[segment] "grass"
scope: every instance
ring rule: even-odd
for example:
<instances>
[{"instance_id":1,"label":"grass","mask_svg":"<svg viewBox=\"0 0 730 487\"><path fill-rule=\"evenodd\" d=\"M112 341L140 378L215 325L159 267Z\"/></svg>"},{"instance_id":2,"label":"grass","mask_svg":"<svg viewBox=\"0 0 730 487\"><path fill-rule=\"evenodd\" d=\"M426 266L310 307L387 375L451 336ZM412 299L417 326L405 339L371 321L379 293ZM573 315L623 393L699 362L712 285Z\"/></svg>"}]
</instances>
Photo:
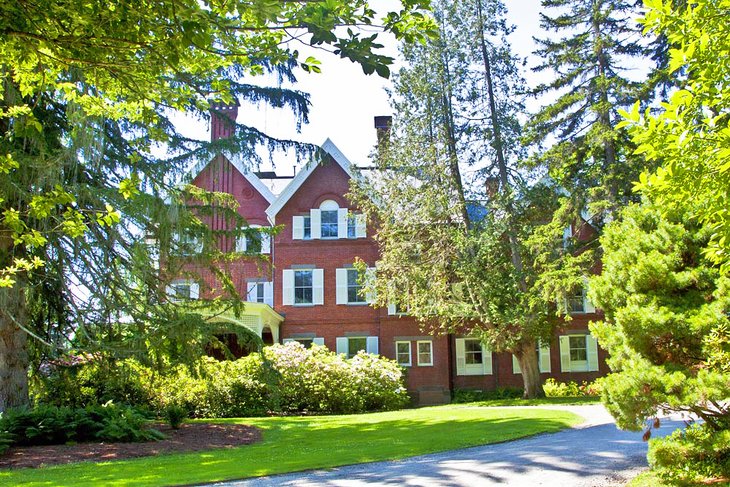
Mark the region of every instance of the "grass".
<instances>
[{"instance_id":1,"label":"grass","mask_svg":"<svg viewBox=\"0 0 730 487\"><path fill-rule=\"evenodd\" d=\"M483 406L529 406L552 405L575 405L600 404L600 396L576 396L574 397L548 397L536 399L495 399L479 401L469 404Z\"/></svg>"},{"instance_id":2,"label":"grass","mask_svg":"<svg viewBox=\"0 0 730 487\"><path fill-rule=\"evenodd\" d=\"M398 459L423 454L506 441L541 433L554 432L579 423L582 418L564 411L529 409L494 409L457 405L358 415L254 418L219 420L215 422L252 424L263 430L263 441L249 446L114 462L94 463L81 463L37 469L0 470L0 485L27 486L99 485L112 486L176 485L211 482L376 461Z\"/></svg>"},{"instance_id":3,"label":"grass","mask_svg":"<svg viewBox=\"0 0 730 487\"><path fill-rule=\"evenodd\" d=\"M670 484L665 483L655 474L651 471L646 471L633 479L627 483L627 487L669 487Z\"/></svg>"}]
</instances>

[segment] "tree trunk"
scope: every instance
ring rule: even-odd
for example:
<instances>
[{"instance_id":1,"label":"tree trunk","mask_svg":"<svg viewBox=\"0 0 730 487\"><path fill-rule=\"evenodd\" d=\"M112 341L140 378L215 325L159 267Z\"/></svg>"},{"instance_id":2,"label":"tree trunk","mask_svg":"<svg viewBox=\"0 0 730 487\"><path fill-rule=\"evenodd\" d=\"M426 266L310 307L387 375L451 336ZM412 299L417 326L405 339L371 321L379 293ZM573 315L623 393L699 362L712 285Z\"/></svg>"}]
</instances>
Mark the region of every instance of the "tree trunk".
<instances>
[{"instance_id":1,"label":"tree trunk","mask_svg":"<svg viewBox=\"0 0 730 487\"><path fill-rule=\"evenodd\" d=\"M523 379L524 390L523 399L532 399L546 396L545 395L540 377L539 362L537 351L537 342L532 339L526 339L518 344L518 348L514 354L519 362Z\"/></svg>"},{"instance_id":2,"label":"tree trunk","mask_svg":"<svg viewBox=\"0 0 730 487\"><path fill-rule=\"evenodd\" d=\"M20 277L12 288L0 288L0 412L10 407L29 405L28 382L28 376L29 358L27 348L27 332L17 325L24 322L26 317L26 306L23 280Z\"/></svg>"}]
</instances>

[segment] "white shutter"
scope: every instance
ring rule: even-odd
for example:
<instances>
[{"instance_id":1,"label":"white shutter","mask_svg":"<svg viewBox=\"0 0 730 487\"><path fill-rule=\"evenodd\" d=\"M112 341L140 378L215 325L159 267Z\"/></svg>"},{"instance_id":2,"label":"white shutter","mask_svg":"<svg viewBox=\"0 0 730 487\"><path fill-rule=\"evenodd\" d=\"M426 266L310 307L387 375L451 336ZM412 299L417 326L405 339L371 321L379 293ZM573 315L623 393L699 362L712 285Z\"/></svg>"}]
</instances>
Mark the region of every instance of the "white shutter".
<instances>
[{"instance_id":1,"label":"white shutter","mask_svg":"<svg viewBox=\"0 0 730 487\"><path fill-rule=\"evenodd\" d=\"M347 231L348 217L348 208L340 208L336 211L338 211L338 239L346 239L348 235Z\"/></svg>"},{"instance_id":2,"label":"white shutter","mask_svg":"<svg viewBox=\"0 0 730 487\"><path fill-rule=\"evenodd\" d=\"M324 281L323 275L324 273L323 269L312 269L312 279L313 287L312 292L314 305L324 305L324 285L323 281Z\"/></svg>"},{"instance_id":3,"label":"white shutter","mask_svg":"<svg viewBox=\"0 0 730 487\"><path fill-rule=\"evenodd\" d=\"M517 359L515 355L512 355L512 365L513 373L516 374L521 374L521 370L518 359Z\"/></svg>"},{"instance_id":4,"label":"white shutter","mask_svg":"<svg viewBox=\"0 0 730 487\"><path fill-rule=\"evenodd\" d=\"M246 246L247 243L245 235L239 235L236 239L236 252L246 252L247 247Z\"/></svg>"},{"instance_id":5,"label":"white shutter","mask_svg":"<svg viewBox=\"0 0 730 487\"><path fill-rule=\"evenodd\" d=\"M396 309L396 305L394 304L388 304L387 308L388 312L388 315L395 315L397 314Z\"/></svg>"},{"instance_id":6,"label":"white shutter","mask_svg":"<svg viewBox=\"0 0 730 487\"><path fill-rule=\"evenodd\" d=\"M322 346L326 345L324 343L324 338L322 337L316 337L312 339L313 343L313 344Z\"/></svg>"},{"instance_id":7,"label":"white shutter","mask_svg":"<svg viewBox=\"0 0 730 487\"><path fill-rule=\"evenodd\" d=\"M465 372L466 365L465 360L465 343L463 338L458 338L455 340L456 358L456 369L457 375L466 375Z\"/></svg>"},{"instance_id":8,"label":"white shutter","mask_svg":"<svg viewBox=\"0 0 730 487\"><path fill-rule=\"evenodd\" d=\"M366 284L371 285L373 284L376 277L376 268L372 267L368 267L366 270ZM366 293L365 299L368 304L374 303L376 297L374 292L371 291Z\"/></svg>"},{"instance_id":9,"label":"white shutter","mask_svg":"<svg viewBox=\"0 0 730 487\"><path fill-rule=\"evenodd\" d=\"M366 238L366 218L364 214L355 214L356 228L356 238Z\"/></svg>"},{"instance_id":10,"label":"white shutter","mask_svg":"<svg viewBox=\"0 0 730 487\"><path fill-rule=\"evenodd\" d=\"M321 211L318 209L311 209L310 211L311 239L321 239Z\"/></svg>"},{"instance_id":11,"label":"white shutter","mask_svg":"<svg viewBox=\"0 0 730 487\"><path fill-rule=\"evenodd\" d=\"M348 353L348 348L349 350L348 344L349 342L347 337L337 337L336 340L336 353L340 354L344 354L347 355Z\"/></svg>"},{"instance_id":12,"label":"white shutter","mask_svg":"<svg viewBox=\"0 0 730 487\"><path fill-rule=\"evenodd\" d=\"M482 359L483 373L486 375L492 375L492 352L482 344Z\"/></svg>"},{"instance_id":13,"label":"white shutter","mask_svg":"<svg viewBox=\"0 0 730 487\"><path fill-rule=\"evenodd\" d=\"M261 245L261 253L264 254L270 254L271 252L271 235L266 233L260 233Z\"/></svg>"},{"instance_id":14,"label":"white shutter","mask_svg":"<svg viewBox=\"0 0 730 487\"><path fill-rule=\"evenodd\" d=\"M304 216L293 216L292 223L292 240L298 240L303 239L304 233Z\"/></svg>"},{"instance_id":15,"label":"white shutter","mask_svg":"<svg viewBox=\"0 0 730 487\"><path fill-rule=\"evenodd\" d=\"M598 361L597 340L590 334L586 336L586 346L588 367L587 371L598 371L599 369Z\"/></svg>"},{"instance_id":16,"label":"white shutter","mask_svg":"<svg viewBox=\"0 0 730 487\"><path fill-rule=\"evenodd\" d=\"M379 353L378 342L378 337L376 336L368 336L366 339L366 351L368 354L372 354L376 355Z\"/></svg>"},{"instance_id":17,"label":"white shutter","mask_svg":"<svg viewBox=\"0 0 730 487\"><path fill-rule=\"evenodd\" d=\"M569 336L559 336L559 343L561 363L561 372L571 372L570 361L570 345Z\"/></svg>"},{"instance_id":18,"label":"white shutter","mask_svg":"<svg viewBox=\"0 0 730 487\"><path fill-rule=\"evenodd\" d=\"M200 292L199 285L199 284L195 282L191 282L190 285L190 299L199 299Z\"/></svg>"},{"instance_id":19,"label":"white shutter","mask_svg":"<svg viewBox=\"0 0 730 487\"><path fill-rule=\"evenodd\" d=\"M348 273L348 269L340 268L336 268L336 304L348 304L348 291L347 287Z\"/></svg>"},{"instance_id":20,"label":"white shutter","mask_svg":"<svg viewBox=\"0 0 730 487\"><path fill-rule=\"evenodd\" d=\"M175 289L172 285L168 285L167 287L166 285L166 293L169 298L173 301L177 301L178 297Z\"/></svg>"},{"instance_id":21,"label":"white shutter","mask_svg":"<svg viewBox=\"0 0 730 487\"><path fill-rule=\"evenodd\" d=\"M247 284L247 288L246 301L253 302L257 301L257 283L255 282L248 282Z\"/></svg>"},{"instance_id":22,"label":"white shutter","mask_svg":"<svg viewBox=\"0 0 730 487\"><path fill-rule=\"evenodd\" d=\"M265 282L263 287L264 289L264 293L263 300L264 298L264 303L269 305L269 306L273 307L273 282Z\"/></svg>"},{"instance_id":23,"label":"white shutter","mask_svg":"<svg viewBox=\"0 0 730 487\"><path fill-rule=\"evenodd\" d=\"M551 373L551 363L550 346L548 345L543 346L540 343L539 352L539 371L542 373Z\"/></svg>"},{"instance_id":24,"label":"white shutter","mask_svg":"<svg viewBox=\"0 0 730 487\"><path fill-rule=\"evenodd\" d=\"M282 305L294 305L294 270L288 270L284 269L282 273Z\"/></svg>"}]
</instances>

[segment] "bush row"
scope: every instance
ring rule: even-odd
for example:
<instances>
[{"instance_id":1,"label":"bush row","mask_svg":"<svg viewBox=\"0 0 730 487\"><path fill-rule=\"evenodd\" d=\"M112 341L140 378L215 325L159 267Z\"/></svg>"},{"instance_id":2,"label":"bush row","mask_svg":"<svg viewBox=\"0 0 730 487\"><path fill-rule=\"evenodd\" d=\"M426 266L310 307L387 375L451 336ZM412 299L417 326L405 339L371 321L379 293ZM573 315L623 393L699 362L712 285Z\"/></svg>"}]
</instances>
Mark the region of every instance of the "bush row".
<instances>
[{"instance_id":1,"label":"bush row","mask_svg":"<svg viewBox=\"0 0 730 487\"><path fill-rule=\"evenodd\" d=\"M145 408L161 413L171 406L180 406L192 417L232 417L265 415L271 413L350 413L401 408L408 403L402 370L396 362L385 358L361 353L349 360L317 344L308 349L296 342L264 348L263 353L256 353L234 361L218 361L207 356L194 368L179 366L171 368L164 374L155 374L151 369L131 360L119 362L112 368L93 363L67 368L59 368L41 378L36 394L36 402L76 407L112 401Z\"/></svg>"},{"instance_id":2,"label":"bush row","mask_svg":"<svg viewBox=\"0 0 730 487\"><path fill-rule=\"evenodd\" d=\"M4 411L0 417L0 454L11 446L61 444L72 442L99 441L126 442L148 441L165 437L159 431L143 427L147 419L131 407L112 404L101 405L79 408L61 407L49 405L40 405L33 409L21 408L12 408Z\"/></svg>"}]
</instances>

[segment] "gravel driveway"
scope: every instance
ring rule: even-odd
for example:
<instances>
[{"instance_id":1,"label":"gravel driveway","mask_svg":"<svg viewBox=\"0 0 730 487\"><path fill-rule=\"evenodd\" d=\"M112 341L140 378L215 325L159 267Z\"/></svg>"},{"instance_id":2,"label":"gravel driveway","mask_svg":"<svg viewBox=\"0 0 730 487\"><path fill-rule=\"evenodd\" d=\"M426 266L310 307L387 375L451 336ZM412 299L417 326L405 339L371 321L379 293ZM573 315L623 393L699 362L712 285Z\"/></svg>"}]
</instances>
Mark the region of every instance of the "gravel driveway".
<instances>
[{"instance_id":1,"label":"gravel driveway","mask_svg":"<svg viewBox=\"0 0 730 487\"><path fill-rule=\"evenodd\" d=\"M326 470L304 472L215 484L220 487L267 486L332 486L343 487L376 486L460 486L469 487L495 485L506 486L608 486L621 485L647 467L646 455L647 445L641 438L642 434L617 430L609 414L599 405L582 406L539 406L546 409L561 409L575 412L587 420L577 427L556 433L540 435L521 440L421 456L403 460L353 465ZM661 429L653 431L653 437L666 435L683 424L677 417L663 420Z\"/></svg>"}]
</instances>

